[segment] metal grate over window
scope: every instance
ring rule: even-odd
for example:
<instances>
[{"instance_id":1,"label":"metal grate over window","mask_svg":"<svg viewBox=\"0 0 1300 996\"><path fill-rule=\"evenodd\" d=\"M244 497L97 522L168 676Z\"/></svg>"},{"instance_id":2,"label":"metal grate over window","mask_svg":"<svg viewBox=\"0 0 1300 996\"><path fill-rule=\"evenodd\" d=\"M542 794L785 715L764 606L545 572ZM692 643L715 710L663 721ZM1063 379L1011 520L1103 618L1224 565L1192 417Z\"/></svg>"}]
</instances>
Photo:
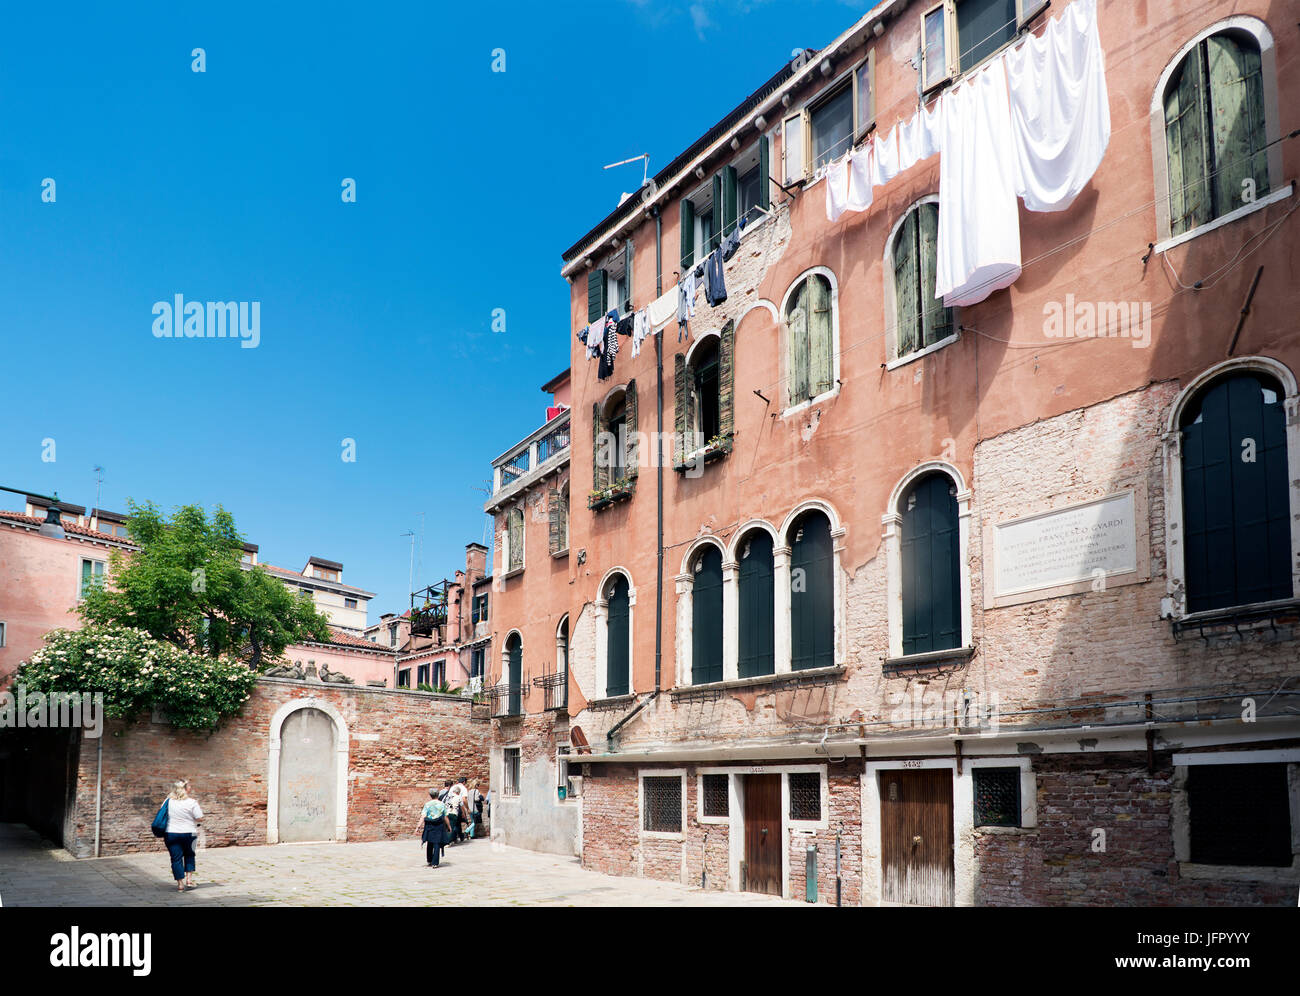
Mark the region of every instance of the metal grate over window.
<instances>
[{"instance_id":1,"label":"metal grate over window","mask_svg":"<svg viewBox=\"0 0 1300 996\"><path fill-rule=\"evenodd\" d=\"M504 748L504 782L502 794L506 796L519 796L521 748Z\"/></svg>"},{"instance_id":2,"label":"metal grate over window","mask_svg":"<svg viewBox=\"0 0 1300 996\"><path fill-rule=\"evenodd\" d=\"M643 778L643 830L653 832L682 833L682 804L681 781L680 776L652 776Z\"/></svg>"},{"instance_id":3,"label":"metal grate over window","mask_svg":"<svg viewBox=\"0 0 1300 996\"><path fill-rule=\"evenodd\" d=\"M1013 767L973 768L974 808L974 821L976 826L998 826L1017 827L1021 826L1020 769Z\"/></svg>"},{"instance_id":4,"label":"metal grate over window","mask_svg":"<svg viewBox=\"0 0 1300 996\"><path fill-rule=\"evenodd\" d=\"M729 813L728 775L724 774L707 774L702 776L702 793L703 817L727 817Z\"/></svg>"},{"instance_id":5,"label":"metal grate over window","mask_svg":"<svg viewBox=\"0 0 1300 996\"><path fill-rule=\"evenodd\" d=\"M790 819L814 821L821 819L821 775L817 772L798 772L788 774L790 809Z\"/></svg>"},{"instance_id":6,"label":"metal grate over window","mask_svg":"<svg viewBox=\"0 0 1300 996\"><path fill-rule=\"evenodd\" d=\"M1282 763L1259 763L1255 764L1206 764L1189 766L1187 788L1190 813L1190 858L1193 863L1244 866L1286 867L1293 862L1287 765Z\"/></svg>"}]
</instances>

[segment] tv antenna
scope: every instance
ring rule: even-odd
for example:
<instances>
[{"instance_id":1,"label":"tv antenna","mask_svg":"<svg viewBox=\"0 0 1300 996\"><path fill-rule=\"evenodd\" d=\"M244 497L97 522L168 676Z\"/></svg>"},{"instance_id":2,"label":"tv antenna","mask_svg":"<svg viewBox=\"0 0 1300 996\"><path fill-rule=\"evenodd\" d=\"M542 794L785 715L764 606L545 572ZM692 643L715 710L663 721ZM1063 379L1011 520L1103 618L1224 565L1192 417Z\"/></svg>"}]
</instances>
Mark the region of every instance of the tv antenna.
<instances>
[{"instance_id":1,"label":"tv antenna","mask_svg":"<svg viewBox=\"0 0 1300 996\"><path fill-rule=\"evenodd\" d=\"M408 574L408 594L413 593L413 570L414 566L415 534L413 530L409 530L399 536L410 537L410 568Z\"/></svg>"},{"instance_id":2,"label":"tv antenna","mask_svg":"<svg viewBox=\"0 0 1300 996\"><path fill-rule=\"evenodd\" d=\"M641 185L643 188L648 180L648 163L649 157L647 153L601 167L606 170L635 162L639 160L643 160L643 180Z\"/></svg>"}]
</instances>

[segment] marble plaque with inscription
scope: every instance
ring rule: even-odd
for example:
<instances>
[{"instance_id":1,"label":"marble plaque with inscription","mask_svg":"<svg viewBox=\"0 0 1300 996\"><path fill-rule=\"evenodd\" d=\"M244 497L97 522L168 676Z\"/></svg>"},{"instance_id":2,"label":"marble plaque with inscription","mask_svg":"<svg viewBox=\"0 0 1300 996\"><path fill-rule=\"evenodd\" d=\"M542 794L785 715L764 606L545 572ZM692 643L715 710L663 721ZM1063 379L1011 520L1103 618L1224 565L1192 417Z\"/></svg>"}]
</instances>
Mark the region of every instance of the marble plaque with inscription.
<instances>
[{"instance_id":1,"label":"marble plaque with inscription","mask_svg":"<svg viewBox=\"0 0 1300 996\"><path fill-rule=\"evenodd\" d=\"M1131 491L998 525L993 530L996 595L1001 596L1090 580L1098 577L1134 573L1138 568L1134 497Z\"/></svg>"}]
</instances>

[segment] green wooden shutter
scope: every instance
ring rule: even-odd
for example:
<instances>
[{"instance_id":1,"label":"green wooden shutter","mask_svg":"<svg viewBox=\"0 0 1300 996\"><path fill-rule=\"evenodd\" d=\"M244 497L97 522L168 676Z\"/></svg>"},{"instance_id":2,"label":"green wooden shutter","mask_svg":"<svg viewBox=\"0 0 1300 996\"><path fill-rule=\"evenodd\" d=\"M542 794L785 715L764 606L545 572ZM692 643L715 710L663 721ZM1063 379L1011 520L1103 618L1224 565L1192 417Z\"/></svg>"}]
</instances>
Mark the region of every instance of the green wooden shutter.
<instances>
[{"instance_id":1,"label":"green wooden shutter","mask_svg":"<svg viewBox=\"0 0 1300 996\"><path fill-rule=\"evenodd\" d=\"M834 662L834 600L833 549L829 523L822 512L809 512L800 517L792 528L791 543L792 590L791 595L791 665L794 670L831 666Z\"/></svg>"},{"instance_id":2,"label":"green wooden shutter","mask_svg":"<svg viewBox=\"0 0 1300 996\"><path fill-rule=\"evenodd\" d=\"M723 588L721 551L710 544L702 550L695 563L692 594L692 657L691 680L693 684L721 681L723 677Z\"/></svg>"},{"instance_id":3,"label":"green wooden shutter","mask_svg":"<svg viewBox=\"0 0 1300 996\"><path fill-rule=\"evenodd\" d=\"M943 306L942 300L936 298L937 238L938 204L928 203L920 206L918 210L918 254L920 265L920 282L919 293L922 304L921 333L920 346L928 346L950 335L952 331L952 310Z\"/></svg>"},{"instance_id":4,"label":"green wooden shutter","mask_svg":"<svg viewBox=\"0 0 1300 996\"><path fill-rule=\"evenodd\" d=\"M725 437L734 433L734 375L735 325L734 321L728 321L721 331L719 355L719 434Z\"/></svg>"},{"instance_id":5,"label":"green wooden shutter","mask_svg":"<svg viewBox=\"0 0 1300 996\"><path fill-rule=\"evenodd\" d=\"M757 205L765 210L769 209L771 201L770 194L770 139L765 135L760 137L758 145L759 160L758 165L758 192ZM757 219L750 219L751 223Z\"/></svg>"},{"instance_id":6,"label":"green wooden shutter","mask_svg":"<svg viewBox=\"0 0 1300 996\"><path fill-rule=\"evenodd\" d=\"M638 396L636 383L633 379L628 384L625 391L626 431L626 443L625 458L626 476L630 479L634 479L638 476L639 454L638 421Z\"/></svg>"},{"instance_id":7,"label":"green wooden shutter","mask_svg":"<svg viewBox=\"0 0 1300 996\"><path fill-rule=\"evenodd\" d=\"M603 269L594 269L588 272L588 323L594 322L609 310L607 304L607 271Z\"/></svg>"},{"instance_id":8,"label":"green wooden shutter","mask_svg":"<svg viewBox=\"0 0 1300 996\"><path fill-rule=\"evenodd\" d=\"M737 170L732 166L728 165L721 170L722 210L721 235L729 235L735 228L738 216L738 189Z\"/></svg>"},{"instance_id":9,"label":"green wooden shutter","mask_svg":"<svg viewBox=\"0 0 1300 996\"><path fill-rule=\"evenodd\" d=\"M1171 233L1177 236L1211 219L1209 189L1206 182L1208 163L1204 129L1206 114L1204 95L1205 90L1202 48L1198 45L1184 60L1178 83L1168 94L1165 101L1166 140L1169 165Z\"/></svg>"},{"instance_id":10,"label":"green wooden shutter","mask_svg":"<svg viewBox=\"0 0 1300 996\"><path fill-rule=\"evenodd\" d=\"M950 479L941 473L923 477L903 498L901 533L901 561L903 617L903 653L912 654L953 648L960 645L959 557L957 506Z\"/></svg>"},{"instance_id":11,"label":"green wooden shutter","mask_svg":"<svg viewBox=\"0 0 1300 996\"><path fill-rule=\"evenodd\" d=\"M628 239L624 246L624 260L625 270L623 292L623 302L616 302L623 314L631 313L633 297L633 270L634 248L632 240Z\"/></svg>"},{"instance_id":12,"label":"green wooden shutter","mask_svg":"<svg viewBox=\"0 0 1300 996\"><path fill-rule=\"evenodd\" d=\"M593 490L600 490L608 486L609 467L603 465L608 462L602 444L601 437L604 431L604 425L599 404L593 404L593 416L592 420L593 432Z\"/></svg>"},{"instance_id":13,"label":"green wooden shutter","mask_svg":"<svg viewBox=\"0 0 1300 996\"><path fill-rule=\"evenodd\" d=\"M720 245L722 237L722 229L724 188L722 173L720 172L712 177L712 206L713 230L708 243L707 251L711 252Z\"/></svg>"},{"instance_id":14,"label":"green wooden shutter","mask_svg":"<svg viewBox=\"0 0 1300 996\"><path fill-rule=\"evenodd\" d=\"M689 414L687 388L688 375L684 355L679 353L674 356L674 466L681 466L684 462L687 451L686 444L687 421Z\"/></svg>"},{"instance_id":15,"label":"green wooden shutter","mask_svg":"<svg viewBox=\"0 0 1300 996\"><path fill-rule=\"evenodd\" d=\"M515 634L508 649L508 687L509 715L519 715L522 710L522 644L520 638Z\"/></svg>"},{"instance_id":16,"label":"green wooden shutter","mask_svg":"<svg viewBox=\"0 0 1300 996\"><path fill-rule=\"evenodd\" d=\"M794 405L809 399L809 323L808 308L810 297L807 279L801 283L787 306L786 322L789 332L790 354L790 404Z\"/></svg>"},{"instance_id":17,"label":"green wooden shutter","mask_svg":"<svg viewBox=\"0 0 1300 996\"><path fill-rule=\"evenodd\" d=\"M1245 205L1243 181L1250 178L1254 183L1256 197L1267 193L1268 182L1265 129L1260 51L1251 43L1240 43L1229 35L1215 35L1206 39L1213 159L1217 172L1214 179L1216 216Z\"/></svg>"},{"instance_id":18,"label":"green wooden shutter","mask_svg":"<svg viewBox=\"0 0 1300 996\"><path fill-rule=\"evenodd\" d=\"M629 635L629 587L625 576L616 575L611 585L607 606L607 661L606 694L612 696L629 694L630 688Z\"/></svg>"},{"instance_id":19,"label":"green wooden shutter","mask_svg":"<svg viewBox=\"0 0 1300 996\"><path fill-rule=\"evenodd\" d=\"M523 566L523 513L518 507L510 511L507 521L508 525L509 548L508 569L514 570Z\"/></svg>"},{"instance_id":20,"label":"green wooden shutter","mask_svg":"<svg viewBox=\"0 0 1300 996\"><path fill-rule=\"evenodd\" d=\"M562 533L561 502L561 492L557 489L551 489L548 494L549 538L548 547L550 554L555 554L564 548Z\"/></svg>"},{"instance_id":21,"label":"green wooden shutter","mask_svg":"<svg viewBox=\"0 0 1300 996\"><path fill-rule=\"evenodd\" d=\"M833 305L830 281L822 275L813 275L809 280L809 397L815 397L830 391L833 385Z\"/></svg>"},{"instance_id":22,"label":"green wooden shutter","mask_svg":"<svg viewBox=\"0 0 1300 996\"><path fill-rule=\"evenodd\" d=\"M911 211L905 218L895 238L893 254L894 280L897 326L896 330L897 356L905 356L915 351L919 347L920 322L918 292L919 278L919 266L917 246L917 211Z\"/></svg>"},{"instance_id":23,"label":"green wooden shutter","mask_svg":"<svg viewBox=\"0 0 1300 996\"><path fill-rule=\"evenodd\" d=\"M680 267L683 275L694 266L694 241L695 225L694 206L692 201L683 197L680 202Z\"/></svg>"},{"instance_id":24,"label":"green wooden shutter","mask_svg":"<svg viewBox=\"0 0 1300 996\"><path fill-rule=\"evenodd\" d=\"M738 676L742 678L774 673L774 576L772 539L766 532L757 531L748 535L742 543L738 574Z\"/></svg>"}]
</instances>

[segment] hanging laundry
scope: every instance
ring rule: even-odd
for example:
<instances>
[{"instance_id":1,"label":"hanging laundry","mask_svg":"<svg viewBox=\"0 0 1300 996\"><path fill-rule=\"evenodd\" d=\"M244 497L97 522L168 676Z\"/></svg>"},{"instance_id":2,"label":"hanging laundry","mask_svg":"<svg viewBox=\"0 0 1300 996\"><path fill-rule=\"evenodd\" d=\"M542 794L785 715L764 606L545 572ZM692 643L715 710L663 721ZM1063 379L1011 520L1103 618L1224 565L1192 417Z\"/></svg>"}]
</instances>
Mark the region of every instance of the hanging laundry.
<instances>
[{"instance_id":1,"label":"hanging laundry","mask_svg":"<svg viewBox=\"0 0 1300 996\"><path fill-rule=\"evenodd\" d=\"M723 262L729 261L738 249L741 237L741 231L747 222L746 218L742 217L738 221L736 225L732 230L723 240L721 246Z\"/></svg>"},{"instance_id":2,"label":"hanging laundry","mask_svg":"<svg viewBox=\"0 0 1300 996\"><path fill-rule=\"evenodd\" d=\"M633 333L634 323L634 315L630 313L617 320L616 328L617 334L627 337L631 337Z\"/></svg>"},{"instance_id":3,"label":"hanging laundry","mask_svg":"<svg viewBox=\"0 0 1300 996\"><path fill-rule=\"evenodd\" d=\"M648 317L648 309L643 308L635 313L633 317L632 348L632 357L639 356L641 344L650 332L650 325Z\"/></svg>"},{"instance_id":4,"label":"hanging laundry","mask_svg":"<svg viewBox=\"0 0 1300 996\"><path fill-rule=\"evenodd\" d=\"M899 172L905 171L917 163L937 153L942 136L940 132L940 117L943 101L942 96L929 111L923 107L909 121L898 124L898 166Z\"/></svg>"},{"instance_id":5,"label":"hanging laundry","mask_svg":"<svg viewBox=\"0 0 1300 996\"><path fill-rule=\"evenodd\" d=\"M847 210L862 211L870 207L873 201L873 189L871 171L872 143L866 143L853 151L849 158L849 171L847 197L845 202Z\"/></svg>"},{"instance_id":6,"label":"hanging laundry","mask_svg":"<svg viewBox=\"0 0 1300 996\"><path fill-rule=\"evenodd\" d=\"M825 178L826 192L826 209L827 217L830 222L836 222L845 210L847 205L848 189L848 162L846 158L841 158L831 163L827 170Z\"/></svg>"},{"instance_id":7,"label":"hanging laundry","mask_svg":"<svg viewBox=\"0 0 1300 996\"><path fill-rule=\"evenodd\" d=\"M945 95L941 148L935 295L948 307L968 305L984 300L990 293L1014 283L1022 269L1010 108L1004 63L999 59Z\"/></svg>"},{"instance_id":8,"label":"hanging laundry","mask_svg":"<svg viewBox=\"0 0 1300 996\"><path fill-rule=\"evenodd\" d=\"M674 286L648 305L648 321L651 328L656 329L668 323L677 314L678 296L678 288Z\"/></svg>"},{"instance_id":9,"label":"hanging laundry","mask_svg":"<svg viewBox=\"0 0 1300 996\"><path fill-rule=\"evenodd\" d=\"M1103 54L1097 27L1096 0L1076 0L1050 21L1041 37L1031 35L1004 56L1009 86L1018 193L1029 210L1045 212L1066 210L1090 180L1104 156L1110 136L1110 120Z\"/></svg>"},{"instance_id":10,"label":"hanging laundry","mask_svg":"<svg viewBox=\"0 0 1300 996\"><path fill-rule=\"evenodd\" d=\"M705 291L706 300L711 307L716 307L727 300L727 291L725 285L723 259L721 247L712 250L705 263L705 278L706 282Z\"/></svg>"},{"instance_id":11,"label":"hanging laundry","mask_svg":"<svg viewBox=\"0 0 1300 996\"><path fill-rule=\"evenodd\" d=\"M598 370L598 379L606 381L613 373L614 359L619 351L618 334L617 310L611 310L603 320L602 348Z\"/></svg>"},{"instance_id":12,"label":"hanging laundry","mask_svg":"<svg viewBox=\"0 0 1300 996\"><path fill-rule=\"evenodd\" d=\"M900 173L899 164L897 125L883 138L877 135L874 142L874 154L872 162L872 185L882 186L888 183Z\"/></svg>"},{"instance_id":13,"label":"hanging laundry","mask_svg":"<svg viewBox=\"0 0 1300 996\"><path fill-rule=\"evenodd\" d=\"M698 278L697 274L699 267L688 272L678 283L678 307L677 311L678 325L678 341L682 341L689 320L695 317L695 296Z\"/></svg>"}]
</instances>

